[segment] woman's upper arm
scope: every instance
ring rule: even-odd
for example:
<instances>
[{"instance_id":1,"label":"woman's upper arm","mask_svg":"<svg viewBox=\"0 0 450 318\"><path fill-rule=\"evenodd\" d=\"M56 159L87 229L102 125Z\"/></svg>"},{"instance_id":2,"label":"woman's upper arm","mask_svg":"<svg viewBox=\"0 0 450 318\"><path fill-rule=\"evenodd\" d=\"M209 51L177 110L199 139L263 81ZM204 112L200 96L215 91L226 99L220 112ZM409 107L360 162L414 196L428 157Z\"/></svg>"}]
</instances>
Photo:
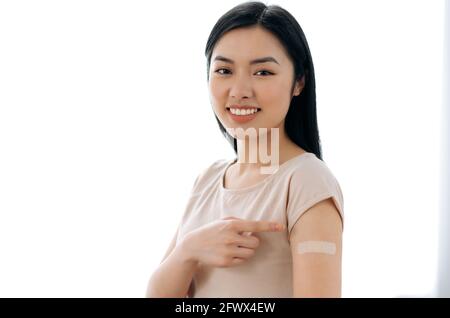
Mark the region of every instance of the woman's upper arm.
<instances>
[{"instance_id":1,"label":"woman's upper arm","mask_svg":"<svg viewBox=\"0 0 450 318\"><path fill-rule=\"evenodd\" d=\"M290 240L293 264L293 297L341 297L341 270L342 248L342 222L338 211L331 198L319 202L305 212L299 219L294 226L291 233Z\"/></svg>"}]
</instances>

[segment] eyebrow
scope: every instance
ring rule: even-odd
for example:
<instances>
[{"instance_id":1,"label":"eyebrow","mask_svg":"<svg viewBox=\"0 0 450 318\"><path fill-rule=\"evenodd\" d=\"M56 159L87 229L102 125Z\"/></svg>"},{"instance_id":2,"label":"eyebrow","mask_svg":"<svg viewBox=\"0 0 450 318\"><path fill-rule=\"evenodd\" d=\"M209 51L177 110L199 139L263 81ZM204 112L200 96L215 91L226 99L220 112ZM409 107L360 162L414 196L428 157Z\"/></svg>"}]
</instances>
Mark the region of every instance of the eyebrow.
<instances>
[{"instance_id":1,"label":"eyebrow","mask_svg":"<svg viewBox=\"0 0 450 318\"><path fill-rule=\"evenodd\" d=\"M251 61L250 61L249 65L258 64L269 62L273 62L277 64L279 64L277 60L274 58L270 56L268 56L266 57L258 58ZM219 55L215 57L214 61L222 61L227 63L234 64L234 61L228 58Z\"/></svg>"}]
</instances>

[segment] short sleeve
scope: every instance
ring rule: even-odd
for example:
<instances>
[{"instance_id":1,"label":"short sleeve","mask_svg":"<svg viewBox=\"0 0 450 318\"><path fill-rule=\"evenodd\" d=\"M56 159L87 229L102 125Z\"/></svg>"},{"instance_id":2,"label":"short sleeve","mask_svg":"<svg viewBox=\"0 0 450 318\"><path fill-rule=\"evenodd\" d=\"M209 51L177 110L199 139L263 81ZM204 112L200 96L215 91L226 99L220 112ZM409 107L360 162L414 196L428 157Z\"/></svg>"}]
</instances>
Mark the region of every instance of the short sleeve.
<instances>
[{"instance_id":1,"label":"short sleeve","mask_svg":"<svg viewBox=\"0 0 450 318\"><path fill-rule=\"evenodd\" d=\"M294 226L303 213L319 202L331 197L341 217L342 224L344 224L344 204L342 191L338 182L330 170L322 160L318 159L296 169L292 174L289 183L287 210L286 209L289 237Z\"/></svg>"},{"instance_id":2,"label":"short sleeve","mask_svg":"<svg viewBox=\"0 0 450 318\"><path fill-rule=\"evenodd\" d=\"M189 194L188 199L183 212L182 212L180 221L179 230L177 236L177 243L184 234L185 236L185 232L183 228L186 221L190 216L200 196L206 191L207 191L214 182L214 178L217 174L223 164L226 164L227 160L225 159L220 159L215 161L211 164L202 169L196 176L192 184Z\"/></svg>"},{"instance_id":3,"label":"short sleeve","mask_svg":"<svg viewBox=\"0 0 450 318\"><path fill-rule=\"evenodd\" d=\"M194 194L198 184L198 182L202 174L203 173L199 173L195 178L195 179L190 190L190 193L191 195Z\"/></svg>"}]
</instances>

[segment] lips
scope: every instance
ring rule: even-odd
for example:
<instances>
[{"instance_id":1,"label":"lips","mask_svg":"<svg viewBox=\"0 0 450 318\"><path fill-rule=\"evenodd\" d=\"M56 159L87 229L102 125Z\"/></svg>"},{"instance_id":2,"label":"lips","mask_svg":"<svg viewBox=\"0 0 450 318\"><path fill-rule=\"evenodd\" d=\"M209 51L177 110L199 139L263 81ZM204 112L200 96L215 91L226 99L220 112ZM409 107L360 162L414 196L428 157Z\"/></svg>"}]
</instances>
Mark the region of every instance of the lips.
<instances>
[{"instance_id":1,"label":"lips","mask_svg":"<svg viewBox=\"0 0 450 318\"><path fill-rule=\"evenodd\" d=\"M232 120L238 123L243 123L248 122L254 119L261 110L262 109L254 106L247 106L231 105L230 107L226 107L228 115L229 115Z\"/></svg>"},{"instance_id":2,"label":"lips","mask_svg":"<svg viewBox=\"0 0 450 318\"><path fill-rule=\"evenodd\" d=\"M260 110L262 109L255 106L249 105L239 105L235 104L234 105L230 105L230 106L225 108L229 109L231 108L240 109L256 109Z\"/></svg>"}]
</instances>

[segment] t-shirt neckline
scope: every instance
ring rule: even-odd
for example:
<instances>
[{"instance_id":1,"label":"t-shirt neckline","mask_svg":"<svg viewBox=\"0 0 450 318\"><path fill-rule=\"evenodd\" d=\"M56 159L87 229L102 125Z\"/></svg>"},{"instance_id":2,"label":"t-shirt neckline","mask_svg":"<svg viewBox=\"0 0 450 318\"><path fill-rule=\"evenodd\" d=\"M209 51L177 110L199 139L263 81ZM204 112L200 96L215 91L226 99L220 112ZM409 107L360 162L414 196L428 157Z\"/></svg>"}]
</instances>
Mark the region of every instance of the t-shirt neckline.
<instances>
[{"instance_id":1,"label":"t-shirt neckline","mask_svg":"<svg viewBox=\"0 0 450 318\"><path fill-rule=\"evenodd\" d=\"M231 165L237 161L237 157L229 161L221 172L219 180L219 186L222 191L230 193L236 193L236 192L240 193L249 191L258 188L271 180L283 170L298 159L303 159L304 157L308 157L316 154L309 152L305 152L301 154L293 157L294 158L289 159L280 165L277 170L273 173L268 175L267 177L253 185L241 188L225 188L224 183L225 175L227 170Z\"/></svg>"}]
</instances>

